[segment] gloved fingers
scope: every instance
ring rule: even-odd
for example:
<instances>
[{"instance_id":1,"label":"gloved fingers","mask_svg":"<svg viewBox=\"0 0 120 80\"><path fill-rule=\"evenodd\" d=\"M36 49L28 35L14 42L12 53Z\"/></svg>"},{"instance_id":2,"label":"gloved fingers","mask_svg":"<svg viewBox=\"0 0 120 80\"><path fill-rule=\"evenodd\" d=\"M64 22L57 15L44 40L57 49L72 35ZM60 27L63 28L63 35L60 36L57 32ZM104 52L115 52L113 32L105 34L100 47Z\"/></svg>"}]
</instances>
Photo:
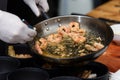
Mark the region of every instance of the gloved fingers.
<instances>
[{"instance_id":1,"label":"gloved fingers","mask_svg":"<svg viewBox=\"0 0 120 80\"><path fill-rule=\"evenodd\" d=\"M21 35L16 35L16 36L14 36L14 40L11 40L17 43L25 43L29 41L32 41L34 38L36 36L37 32L35 30L31 29L26 26L24 26L22 30L23 31L22 34L20 30L20 33L17 33ZM15 40L15 41L14 40Z\"/></svg>"},{"instance_id":2,"label":"gloved fingers","mask_svg":"<svg viewBox=\"0 0 120 80\"><path fill-rule=\"evenodd\" d=\"M17 40L16 38L15 41L13 39L14 43L25 43L29 41L33 40L34 37L31 37L27 35L21 36L23 37L21 40L20 36ZM20 38L20 39L19 40L19 38Z\"/></svg>"},{"instance_id":3,"label":"gloved fingers","mask_svg":"<svg viewBox=\"0 0 120 80\"><path fill-rule=\"evenodd\" d=\"M47 12L49 10L49 6L47 0L39 0L38 5L42 7L45 12ZM39 6L39 8L40 8L40 7Z\"/></svg>"},{"instance_id":4,"label":"gloved fingers","mask_svg":"<svg viewBox=\"0 0 120 80\"><path fill-rule=\"evenodd\" d=\"M36 4L34 3L29 5L31 9L36 16L39 16L40 14L40 12Z\"/></svg>"},{"instance_id":5,"label":"gloved fingers","mask_svg":"<svg viewBox=\"0 0 120 80\"><path fill-rule=\"evenodd\" d=\"M31 9L36 16L39 16L40 14L40 12L34 0L24 0L24 1Z\"/></svg>"},{"instance_id":6,"label":"gloved fingers","mask_svg":"<svg viewBox=\"0 0 120 80\"><path fill-rule=\"evenodd\" d=\"M13 14L6 12L2 11L1 13L0 11L1 16L0 14L0 39L5 42L14 44L15 43L26 43L28 41L32 40L36 34L36 31L32 29L28 28L28 26L24 23L21 21L19 17Z\"/></svg>"},{"instance_id":7,"label":"gloved fingers","mask_svg":"<svg viewBox=\"0 0 120 80\"><path fill-rule=\"evenodd\" d=\"M27 40L23 40L27 42L29 41L31 41L35 38L33 37L31 37L27 36L29 37L25 39Z\"/></svg>"},{"instance_id":8,"label":"gloved fingers","mask_svg":"<svg viewBox=\"0 0 120 80\"><path fill-rule=\"evenodd\" d=\"M36 31L31 29L27 27L26 27L24 31L25 33L21 35L20 34L18 38L19 38L18 42L19 40L19 43L25 43L29 41L32 41L36 35Z\"/></svg>"},{"instance_id":9,"label":"gloved fingers","mask_svg":"<svg viewBox=\"0 0 120 80\"><path fill-rule=\"evenodd\" d=\"M17 35L13 35L15 36L7 42L9 43L25 43L29 41L32 41L33 40L35 35L36 35L36 31L31 29L26 26L24 26L24 29L22 33L21 32L16 34ZM18 35L19 34L21 35Z\"/></svg>"},{"instance_id":10,"label":"gloved fingers","mask_svg":"<svg viewBox=\"0 0 120 80\"><path fill-rule=\"evenodd\" d=\"M21 43L25 43L29 41L33 40L34 37L31 37L27 36L26 38L18 42Z\"/></svg>"},{"instance_id":11,"label":"gloved fingers","mask_svg":"<svg viewBox=\"0 0 120 80\"><path fill-rule=\"evenodd\" d=\"M35 30L29 29L27 32L29 37L35 37L37 33Z\"/></svg>"},{"instance_id":12,"label":"gloved fingers","mask_svg":"<svg viewBox=\"0 0 120 80\"><path fill-rule=\"evenodd\" d=\"M49 6L47 2L47 0L23 0L31 9L36 16L40 16L41 12L40 14L40 8L42 7L45 12L47 12L49 10ZM39 7L40 5L41 7Z\"/></svg>"},{"instance_id":13,"label":"gloved fingers","mask_svg":"<svg viewBox=\"0 0 120 80\"><path fill-rule=\"evenodd\" d=\"M22 44L26 43L26 41L24 40L20 41L15 43L21 43Z\"/></svg>"}]
</instances>

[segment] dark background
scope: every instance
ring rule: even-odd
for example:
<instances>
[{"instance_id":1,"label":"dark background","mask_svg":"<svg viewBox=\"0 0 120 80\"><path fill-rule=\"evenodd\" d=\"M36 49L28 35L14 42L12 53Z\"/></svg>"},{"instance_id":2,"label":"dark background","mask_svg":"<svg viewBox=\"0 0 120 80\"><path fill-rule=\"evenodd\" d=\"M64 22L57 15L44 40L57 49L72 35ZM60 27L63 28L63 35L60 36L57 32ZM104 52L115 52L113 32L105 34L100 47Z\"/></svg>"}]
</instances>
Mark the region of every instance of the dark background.
<instances>
[{"instance_id":1,"label":"dark background","mask_svg":"<svg viewBox=\"0 0 120 80\"><path fill-rule=\"evenodd\" d=\"M22 19L26 19L31 25L34 25L39 22L43 20L43 17L42 16L38 17L36 17L29 7L22 1L24 0L8 0L8 2L7 11L17 15ZM50 8L49 12L48 13L49 17L52 17L57 16L58 13L57 12L58 4L59 0L48 0L48 1Z\"/></svg>"},{"instance_id":2,"label":"dark background","mask_svg":"<svg viewBox=\"0 0 120 80\"><path fill-rule=\"evenodd\" d=\"M7 11L13 13L17 15L22 19L26 19L31 25L34 25L43 20L43 17L42 16L38 17L36 17L28 6L26 6L26 4L22 1L24 0L8 0L8 4ZM49 12L48 13L49 16L52 17L58 16L58 9L59 3L58 5L59 1L60 0L48 0L48 1L50 8ZM108 1L109 0L93 0L94 6L94 8Z\"/></svg>"}]
</instances>

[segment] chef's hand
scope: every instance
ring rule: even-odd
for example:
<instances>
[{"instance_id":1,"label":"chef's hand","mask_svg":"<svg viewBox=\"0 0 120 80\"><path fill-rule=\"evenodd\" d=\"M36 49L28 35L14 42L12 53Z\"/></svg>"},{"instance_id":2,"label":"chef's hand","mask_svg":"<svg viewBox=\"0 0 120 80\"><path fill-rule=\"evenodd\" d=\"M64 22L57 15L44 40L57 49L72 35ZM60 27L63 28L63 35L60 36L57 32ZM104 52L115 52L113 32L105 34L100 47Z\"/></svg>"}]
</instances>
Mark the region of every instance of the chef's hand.
<instances>
[{"instance_id":1,"label":"chef's hand","mask_svg":"<svg viewBox=\"0 0 120 80\"><path fill-rule=\"evenodd\" d=\"M45 12L47 12L49 10L49 6L47 2L47 0L23 0L31 9L34 13L36 16L40 16L41 12L40 14L40 5L42 7Z\"/></svg>"},{"instance_id":2,"label":"chef's hand","mask_svg":"<svg viewBox=\"0 0 120 80\"><path fill-rule=\"evenodd\" d=\"M32 29L28 28L28 26L21 21L19 17L15 15L4 11L0 11L0 39L5 42L10 43L26 43L28 41L32 40L35 35L36 35L36 31Z\"/></svg>"}]
</instances>

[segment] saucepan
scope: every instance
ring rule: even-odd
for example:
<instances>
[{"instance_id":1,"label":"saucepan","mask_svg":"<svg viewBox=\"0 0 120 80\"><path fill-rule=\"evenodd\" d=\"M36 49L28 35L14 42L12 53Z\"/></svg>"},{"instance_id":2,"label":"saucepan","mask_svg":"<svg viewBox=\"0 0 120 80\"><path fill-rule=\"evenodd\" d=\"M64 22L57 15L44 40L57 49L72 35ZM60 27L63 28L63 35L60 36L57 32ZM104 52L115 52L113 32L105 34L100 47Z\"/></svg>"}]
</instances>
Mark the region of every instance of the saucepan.
<instances>
[{"instance_id":1,"label":"saucepan","mask_svg":"<svg viewBox=\"0 0 120 80\"><path fill-rule=\"evenodd\" d=\"M59 65L64 65L83 64L88 62L94 60L104 53L105 51L108 47L113 38L113 32L109 25L108 25L104 22L94 18L86 16L76 15L67 15L63 16L59 16L51 18L49 18L40 22L34 26L36 28L37 34L33 41L28 42L31 49L34 53L44 60L51 63ZM35 44L36 40L37 40L48 35L56 32L59 26L63 25L67 25L71 22L76 22L80 23L80 27L84 29L88 32L90 32L97 36L101 37L101 38L103 42L104 47L98 51L92 53L84 56L78 56L67 58L57 58L45 55L38 53L38 52L35 48Z\"/></svg>"}]
</instances>

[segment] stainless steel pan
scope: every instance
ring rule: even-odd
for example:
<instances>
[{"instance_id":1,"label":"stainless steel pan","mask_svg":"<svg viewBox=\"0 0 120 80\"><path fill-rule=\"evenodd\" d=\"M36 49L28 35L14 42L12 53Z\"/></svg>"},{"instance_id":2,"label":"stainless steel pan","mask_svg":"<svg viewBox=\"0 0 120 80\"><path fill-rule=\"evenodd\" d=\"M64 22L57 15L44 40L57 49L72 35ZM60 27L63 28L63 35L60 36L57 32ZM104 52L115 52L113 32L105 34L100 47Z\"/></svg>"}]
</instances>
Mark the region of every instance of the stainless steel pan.
<instances>
[{"instance_id":1,"label":"stainless steel pan","mask_svg":"<svg viewBox=\"0 0 120 80\"><path fill-rule=\"evenodd\" d=\"M35 37L33 41L29 42L29 44L31 48L38 56L46 61L57 64L67 65L70 64L70 65L72 64L76 64L86 62L88 62L95 59L105 52L105 51L109 45L113 38L113 32L111 28L105 23L97 19L90 17L86 16L72 15L68 15L64 16L60 16L52 18L50 18L39 23L35 25L35 27L37 32L37 36ZM103 43L105 46L104 48L94 53L84 56L80 57L82 56L79 56L71 58L54 58L47 56L39 54L36 50L34 46L35 45L35 41L40 38L50 34L56 32L57 28L61 25L67 25L71 22L74 21L75 21L80 23L80 27L85 29L89 32L92 32L93 34L101 37L103 41Z\"/></svg>"}]
</instances>

